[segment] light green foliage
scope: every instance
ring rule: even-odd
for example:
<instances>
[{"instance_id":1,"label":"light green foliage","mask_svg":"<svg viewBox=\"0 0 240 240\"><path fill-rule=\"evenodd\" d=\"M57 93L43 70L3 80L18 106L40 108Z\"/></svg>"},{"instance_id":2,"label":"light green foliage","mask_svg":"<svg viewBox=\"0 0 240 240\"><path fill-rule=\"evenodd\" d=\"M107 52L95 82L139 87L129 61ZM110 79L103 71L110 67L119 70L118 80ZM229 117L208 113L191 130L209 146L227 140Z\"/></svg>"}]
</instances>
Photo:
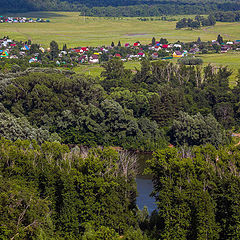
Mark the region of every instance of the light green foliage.
<instances>
[{"instance_id":1,"label":"light green foliage","mask_svg":"<svg viewBox=\"0 0 240 240\"><path fill-rule=\"evenodd\" d=\"M191 116L184 112L180 112L178 119L174 120L172 127L172 137L176 144L200 145L210 143L216 146L222 145L227 142L227 137L225 132L215 118L211 115L204 117L199 113L193 116Z\"/></svg>"},{"instance_id":2,"label":"light green foliage","mask_svg":"<svg viewBox=\"0 0 240 240\"><path fill-rule=\"evenodd\" d=\"M39 142L47 141L61 141L61 139L56 133L50 134L49 131L41 129L42 128L35 128L31 126L27 119L25 117L17 118L12 115L11 114L2 112L1 114L0 112L0 135L10 140L15 140L20 139L24 140L25 139L35 140Z\"/></svg>"},{"instance_id":3,"label":"light green foliage","mask_svg":"<svg viewBox=\"0 0 240 240\"><path fill-rule=\"evenodd\" d=\"M18 180L3 179L3 176L1 176L0 181L0 208L1 216L0 239L10 239L10 237L14 237L14 239L38 239L38 236L41 235L41 231L43 231L48 235L48 239L52 239L50 234L53 230L52 220L48 218L50 217L49 201L46 199L41 199L37 191L33 187L29 186L26 182Z\"/></svg>"},{"instance_id":4,"label":"light green foliage","mask_svg":"<svg viewBox=\"0 0 240 240\"><path fill-rule=\"evenodd\" d=\"M203 60L201 58L191 57L184 57L179 59L178 58L178 63L185 65L199 65L203 64Z\"/></svg>"},{"instance_id":5,"label":"light green foliage","mask_svg":"<svg viewBox=\"0 0 240 240\"><path fill-rule=\"evenodd\" d=\"M40 146L35 142L17 140L15 143L1 138L0 145L0 153L1 157L0 166L0 186L1 190L0 199L0 207L2 215L0 233L3 239L5 238L9 239L15 235L21 236L20 239L35 239L39 236L44 239L51 239L54 234L59 239L73 239L80 238L82 234L87 239L113 239L117 238L118 234L123 234L131 226L138 227L134 216L135 200L136 193L134 168L128 170L128 175L124 174L122 166L124 159L119 156L117 152L111 149L92 149L83 159L79 150L69 152L69 148L65 145L55 142L54 143L46 142ZM89 224L91 224L91 229L88 228Z\"/></svg>"},{"instance_id":6,"label":"light green foliage","mask_svg":"<svg viewBox=\"0 0 240 240\"><path fill-rule=\"evenodd\" d=\"M101 226L97 231L95 231L90 227L92 226L88 224L86 228L86 230L82 238L82 240L115 240L119 239L119 235L112 229L111 229L108 227Z\"/></svg>"},{"instance_id":7,"label":"light green foliage","mask_svg":"<svg viewBox=\"0 0 240 240\"><path fill-rule=\"evenodd\" d=\"M144 234L143 233L140 229L135 230L132 226L125 234L123 238L125 240L148 240L149 238Z\"/></svg>"}]
</instances>

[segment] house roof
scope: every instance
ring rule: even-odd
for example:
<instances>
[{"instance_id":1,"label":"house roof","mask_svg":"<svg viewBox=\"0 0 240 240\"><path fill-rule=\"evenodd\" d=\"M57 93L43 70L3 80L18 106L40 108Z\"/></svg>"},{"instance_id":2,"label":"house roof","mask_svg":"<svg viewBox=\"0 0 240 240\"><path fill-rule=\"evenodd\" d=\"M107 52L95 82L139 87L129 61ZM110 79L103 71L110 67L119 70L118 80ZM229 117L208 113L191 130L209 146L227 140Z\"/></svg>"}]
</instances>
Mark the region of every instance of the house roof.
<instances>
[{"instance_id":1,"label":"house roof","mask_svg":"<svg viewBox=\"0 0 240 240\"><path fill-rule=\"evenodd\" d=\"M91 59L99 59L99 56L95 54L94 53L91 57L93 58Z\"/></svg>"},{"instance_id":2,"label":"house roof","mask_svg":"<svg viewBox=\"0 0 240 240\"><path fill-rule=\"evenodd\" d=\"M177 55L181 55L183 54L179 51L175 51L175 54Z\"/></svg>"}]
</instances>

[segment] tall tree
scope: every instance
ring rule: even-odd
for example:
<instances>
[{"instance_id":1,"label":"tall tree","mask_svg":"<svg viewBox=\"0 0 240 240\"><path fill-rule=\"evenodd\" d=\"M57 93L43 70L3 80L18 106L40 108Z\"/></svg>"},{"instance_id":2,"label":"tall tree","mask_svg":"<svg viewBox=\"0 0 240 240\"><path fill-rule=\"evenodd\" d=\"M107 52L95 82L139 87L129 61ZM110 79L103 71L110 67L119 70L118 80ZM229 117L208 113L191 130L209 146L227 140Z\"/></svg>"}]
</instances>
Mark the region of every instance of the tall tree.
<instances>
[{"instance_id":1,"label":"tall tree","mask_svg":"<svg viewBox=\"0 0 240 240\"><path fill-rule=\"evenodd\" d=\"M153 47L156 43L156 40L154 36L152 39L152 45Z\"/></svg>"},{"instance_id":2,"label":"tall tree","mask_svg":"<svg viewBox=\"0 0 240 240\"><path fill-rule=\"evenodd\" d=\"M223 37L219 34L217 38L217 42L220 44L224 43L223 42Z\"/></svg>"},{"instance_id":3,"label":"tall tree","mask_svg":"<svg viewBox=\"0 0 240 240\"><path fill-rule=\"evenodd\" d=\"M57 58L59 53L59 49L58 45L56 41L52 41L50 44L50 52L52 59L53 59Z\"/></svg>"}]
</instances>

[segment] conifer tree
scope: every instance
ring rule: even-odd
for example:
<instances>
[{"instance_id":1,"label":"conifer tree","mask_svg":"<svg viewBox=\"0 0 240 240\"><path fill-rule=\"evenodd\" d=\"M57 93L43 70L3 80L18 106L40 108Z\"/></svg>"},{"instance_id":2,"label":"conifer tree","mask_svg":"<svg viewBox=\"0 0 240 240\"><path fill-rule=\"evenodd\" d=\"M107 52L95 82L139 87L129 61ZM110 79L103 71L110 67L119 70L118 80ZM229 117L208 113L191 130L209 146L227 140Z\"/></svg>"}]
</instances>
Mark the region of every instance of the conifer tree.
<instances>
[{"instance_id":1,"label":"conifer tree","mask_svg":"<svg viewBox=\"0 0 240 240\"><path fill-rule=\"evenodd\" d=\"M156 40L154 36L152 39L152 45L153 47L156 43Z\"/></svg>"}]
</instances>

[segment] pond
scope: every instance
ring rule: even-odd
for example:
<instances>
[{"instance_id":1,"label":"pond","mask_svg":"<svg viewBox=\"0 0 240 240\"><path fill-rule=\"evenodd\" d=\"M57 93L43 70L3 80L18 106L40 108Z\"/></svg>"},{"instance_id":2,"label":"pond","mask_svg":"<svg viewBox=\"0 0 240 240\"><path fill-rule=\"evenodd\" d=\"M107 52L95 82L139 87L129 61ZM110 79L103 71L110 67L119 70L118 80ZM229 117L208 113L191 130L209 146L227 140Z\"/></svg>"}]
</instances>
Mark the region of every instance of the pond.
<instances>
[{"instance_id":1,"label":"pond","mask_svg":"<svg viewBox=\"0 0 240 240\"><path fill-rule=\"evenodd\" d=\"M152 154L150 153L138 153L137 155L138 157L139 173L136 179L138 196L136 200L137 205L141 211L144 207L145 205L148 209L149 214L151 214L157 207L155 201L156 200L152 197L150 197L150 195L153 189L153 185L151 176L147 175L143 175L143 172L147 164L146 165L146 161L151 159L152 158Z\"/></svg>"}]
</instances>

